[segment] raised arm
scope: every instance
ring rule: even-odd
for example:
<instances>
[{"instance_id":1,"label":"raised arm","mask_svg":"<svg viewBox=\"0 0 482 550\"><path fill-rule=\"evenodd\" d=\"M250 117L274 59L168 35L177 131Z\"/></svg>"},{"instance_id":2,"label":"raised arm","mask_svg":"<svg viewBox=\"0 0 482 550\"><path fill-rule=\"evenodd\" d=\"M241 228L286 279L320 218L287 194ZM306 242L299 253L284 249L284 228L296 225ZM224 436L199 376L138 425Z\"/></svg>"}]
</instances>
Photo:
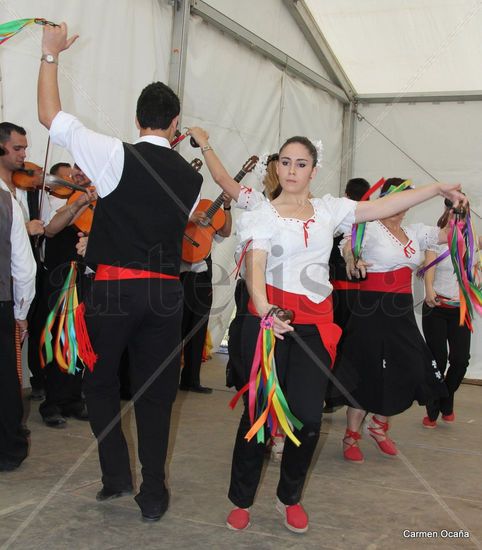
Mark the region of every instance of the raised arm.
<instances>
[{"instance_id":1,"label":"raised arm","mask_svg":"<svg viewBox=\"0 0 482 550\"><path fill-rule=\"evenodd\" d=\"M418 188L392 194L375 200L367 201L360 201L357 205L355 213L355 219L356 223L387 218L426 201L437 196L442 196L451 200L455 208L459 203L466 204L468 199L460 192L461 184L451 184L435 183Z\"/></svg>"},{"instance_id":2,"label":"raised arm","mask_svg":"<svg viewBox=\"0 0 482 550\"><path fill-rule=\"evenodd\" d=\"M208 140L209 136L207 132L201 128L195 127L189 128L189 133L200 146L204 156L206 164L215 182L231 197L237 202L241 188L240 184L233 179L229 174L214 151L210 146Z\"/></svg>"},{"instance_id":3,"label":"raised arm","mask_svg":"<svg viewBox=\"0 0 482 550\"><path fill-rule=\"evenodd\" d=\"M42 48L42 56L43 60L40 65L38 84L38 109L39 121L48 129L50 128L52 121L61 109L61 104L58 83L58 62L60 52L69 48L78 37L78 34L67 39L67 24L61 23L59 27L54 27L47 25L43 27Z\"/></svg>"}]
</instances>

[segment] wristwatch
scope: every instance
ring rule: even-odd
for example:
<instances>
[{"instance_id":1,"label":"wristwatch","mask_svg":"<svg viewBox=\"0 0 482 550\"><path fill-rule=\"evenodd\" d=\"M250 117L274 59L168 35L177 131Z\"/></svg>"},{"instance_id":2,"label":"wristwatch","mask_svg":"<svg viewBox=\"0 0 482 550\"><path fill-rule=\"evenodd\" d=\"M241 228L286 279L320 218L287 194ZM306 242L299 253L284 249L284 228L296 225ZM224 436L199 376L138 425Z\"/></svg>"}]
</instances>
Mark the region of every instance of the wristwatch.
<instances>
[{"instance_id":1,"label":"wristwatch","mask_svg":"<svg viewBox=\"0 0 482 550\"><path fill-rule=\"evenodd\" d=\"M50 64L58 64L58 62L55 56L51 54L43 54L41 57L41 61L44 61Z\"/></svg>"}]
</instances>

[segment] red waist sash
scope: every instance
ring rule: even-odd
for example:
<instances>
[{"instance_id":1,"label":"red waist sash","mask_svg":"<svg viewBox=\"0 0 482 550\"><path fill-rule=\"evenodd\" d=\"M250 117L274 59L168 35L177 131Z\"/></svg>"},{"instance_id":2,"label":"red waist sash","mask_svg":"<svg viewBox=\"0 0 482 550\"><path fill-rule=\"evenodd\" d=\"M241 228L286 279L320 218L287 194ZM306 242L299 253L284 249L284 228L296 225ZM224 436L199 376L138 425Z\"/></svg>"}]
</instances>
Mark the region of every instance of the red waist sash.
<instances>
[{"instance_id":1,"label":"red waist sash","mask_svg":"<svg viewBox=\"0 0 482 550\"><path fill-rule=\"evenodd\" d=\"M121 267L99 264L96 271L95 278L96 281L122 280L133 279L158 279L179 280L179 276L169 275L145 270L133 269L125 267Z\"/></svg>"},{"instance_id":2,"label":"red waist sash","mask_svg":"<svg viewBox=\"0 0 482 550\"><path fill-rule=\"evenodd\" d=\"M333 287L333 289L338 290L359 290L360 288L360 283L359 281L339 280L334 280L330 281Z\"/></svg>"},{"instance_id":3,"label":"red waist sash","mask_svg":"<svg viewBox=\"0 0 482 550\"><path fill-rule=\"evenodd\" d=\"M266 285L267 296L269 303L285 309L291 309L294 313L293 324L308 325L316 325L323 344L330 356L332 368L336 355L336 348L342 332L341 328L333 322L333 308L331 296L324 300L318 304L311 301L305 296L286 292L270 285ZM248 305L249 312L254 315L259 316L251 299L250 298Z\"/></svg>"},{"instance_id":4,"label":"red waist sash","mask_svg":"<svg viewBox=\"0 0 482 550\"><path fill-rule=\"evenodd\" d=\"M366 279L360 281L360 291L370 291L408 294L412 294L412 287L411 283L412 277L412 270L408 267L404 267L393 271L377 273L373 272L368 273Z\"/></svg>"}]
</instances>

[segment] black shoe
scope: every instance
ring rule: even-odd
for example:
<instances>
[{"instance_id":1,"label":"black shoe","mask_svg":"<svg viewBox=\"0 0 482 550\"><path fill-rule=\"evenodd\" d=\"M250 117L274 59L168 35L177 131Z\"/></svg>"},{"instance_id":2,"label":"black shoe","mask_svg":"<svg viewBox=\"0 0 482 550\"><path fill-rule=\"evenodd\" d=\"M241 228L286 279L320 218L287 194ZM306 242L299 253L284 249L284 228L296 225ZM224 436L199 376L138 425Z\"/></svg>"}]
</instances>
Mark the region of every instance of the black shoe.
<instances>
[{"instance_id":1,"label":"black shoe","mask_svg":"<svg viewBox=\"0 0 482 550\"><path fill-rule=\"evenodd\" d=\"M159 521L168 509L169 500L168 496L162 504L141 504L141 499L139 494L134 497L141 510L142 521L147 522L154 522Z\"/></svg>"},{"instance_id":2,"label":"black shoe","mask_svg":"<svg viewBox=\"0 0 482 550\"><path fill-rule=\"evenodd\" d=\"M19 428L19 431L22 436L27 437L32 434L29 428L25 424L21 424Z\"/></svg>"},{"instance_id":3,"label":"black shoe","mask_svg":"<svg viewBox=\"0 0 482 550\"><path fill-rule=\"evenodd\" d=\"M45 390L42 388L31 388L30 400L35 401L41 401L45 399Z\"/></svg>"},{"instance_id":4,"label":"black shoe","mask_svg":"<svg viewBox=\"0 0 482 550\"><path fill-rule=\"evenodd\" d=\"M89 419L86 405L83 403L82 405L75 407L70 407L72 408L67 407L62 409L62 415L65 417L70 417L74 418L78 420L86 421Z\"/></svg>"},{"instance_id":5,"label":"black shoe","mask_svg":"<svg viewBox=\"0 0 482 550\"><path fill-rule=\"evenodd\" d=\"M181 383L178 388L183 391L189 391L202 394L210 394L213 392L213 388L205 387L199 384L197 385L186 385Z\"/></svg>"},{"instance_id":6,"label":"black shoe","mask_svg":"<svg viewBox=\"0 0 482 550\"><path fill-rule=\"evenodd\" d=\"M57 428L61 428L65 427L67 421L66 420L63 416L58 413L54 413L54 414L47 416L43 416L43 422L49 427Z\"/></svg>"},{"instance_id":7,"label":"black shoe","mask_svg":"<svg viewBox=\"0 0 482 550\"><path fill-rule=\"evenodd\" d=\"M132 494L132 487L122 490L116 490L103 487L96 495L96 500L100 502L111 500Z\"/></svg>"},{"instance_id":8,"label":"black shoe","mask_svg":"<svg viewBox=\"0 0 482 550\"><path fill-rule=\"evenodd\" d=\"M0 459L0 472L7 472L16 470L20 465L20 463L13 462L7 459Z\"/></svg>"}]
</instances>

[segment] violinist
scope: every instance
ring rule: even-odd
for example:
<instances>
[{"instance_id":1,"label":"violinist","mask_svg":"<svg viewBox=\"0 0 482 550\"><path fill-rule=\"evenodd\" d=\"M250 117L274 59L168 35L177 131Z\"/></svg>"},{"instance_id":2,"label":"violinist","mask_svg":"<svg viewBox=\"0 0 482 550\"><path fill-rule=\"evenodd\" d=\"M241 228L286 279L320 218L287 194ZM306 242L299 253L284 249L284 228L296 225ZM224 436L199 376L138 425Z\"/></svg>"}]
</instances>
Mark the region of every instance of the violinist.
<instances>
[{"instance_id":1,"label":"violinist","mask_svg":"<svg viewBox=\"0 0 482 550\"><path fill-rule=\"evenodd\" d=\"M75 261L79 259L76 252L77 232L74 225L76 218L88 205L90 201L96 199L96 192L86 191L72 204L67 204L67 199L63 199L49 195L49 201L51 212L51 219L45 230L46 239L45 246L44 277L45 281L41 300L40 314L41 320L39 325L42 329L45 324L46 319L56 302L69 270L71 261ZM73 376L61 371L55 360L51 363L45 366L45 387L46 399L38 408L44 422L48 427L57 428L65 427L68 416L80 420L89 420L86 407L81 395L81 369ZM78 168L73 168L67 163L58 163L50 168L50 174L66 180L72 179L75 183L79 184ZM89 283L81 276L77 282L79 296L82 297L84 286ZM90 181L84 177L81 181L83 187L88 186Z\"/></svg>"},{"instance_id":2,"label":"violinist","mask_svg":"<svg viewBox=\"0 0 482 550\"><path fill-rule=\"evenodd\" d=\"M28 145L25 128L9 122L1 122L0 127L0 188L10 192L17 201L21 208L24 218L29 236L43 235L44 231L44 225L43 221L39 219L38 204L38 193L36 193L33 202L28 196L26 191L21 189L17 189L13 181L13 175L15 171L22 169L26 158L26 152ZM41 180L41 171L36 176L40 185Z\"/></svg>"},{"instance_id":3,"label":"violinist","mask_svg":"<svg viewBox=\"0 0 482 550\"><path fill-rule=\"evenodd\" d=\"M40 220L38 199L39 195L38 191L30 192L15 187L14 180L14 173L23 168L28 144L25 128L9 122L1 122L0 127L0 189L9 192L19 205L28 234L31 238L44 233L44 221ZM29 369L32 375L30 379L32 390L31 399L40 400L44 397L44 378L38 358L38 353L29 346ZM32 328L32 319L37 306L37 296L32 301L28 315L28 322ZM41 269L37 269L36 286L36 293L39 293L41 273ZM39 185L41 181L41 169L33 178ZM40 263L39 255L35 254L36 261ZM34 245L32 238L30 245Z\"/></svg>"}]
</instances>

